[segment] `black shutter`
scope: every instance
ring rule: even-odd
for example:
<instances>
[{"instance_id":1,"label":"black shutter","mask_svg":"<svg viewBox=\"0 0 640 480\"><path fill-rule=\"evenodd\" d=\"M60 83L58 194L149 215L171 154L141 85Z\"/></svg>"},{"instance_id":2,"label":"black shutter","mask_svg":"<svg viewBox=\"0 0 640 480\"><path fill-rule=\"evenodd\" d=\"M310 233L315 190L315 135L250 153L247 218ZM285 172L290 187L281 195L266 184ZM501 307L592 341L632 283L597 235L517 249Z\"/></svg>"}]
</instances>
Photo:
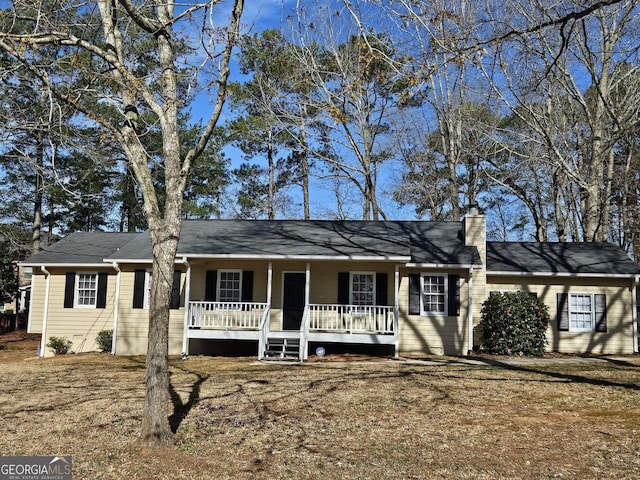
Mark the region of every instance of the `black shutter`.
<instances>
[{"instance_id":1,"label":"black shutter","mask_svg":"<svg viewBox=\"0 0 640 480\"><path fill-rule=\"evenodd\" d=\"M569 294L557 293L557 309L558 331L569 331Z\"/></svg>"},{"instance_id":2,"label":"black shutter","mask_svg":"<svg viewBox=\"0 0 640 480\"><path fill-rule=\"evenodd\" d=\"M421 292L420 283L420 274L409 274L409 315L420 315L420 296Z\"/></svg>"},{"instance_id":3,"label":"black shutter","mask_svg":"<svg viewBox=\"0 0 640 480\"><path fill-rule=\"evenodd\" d=\"M217 270L209 270L206 272L205 289L205 294L204 301L216 301L217 289Z\"/></svg>"},{"instance_id":4,"label":"black shutter","mask_svg":"<svg viewBox=\"0 0 640 480\"><path fill-rule=\"evenodd\" d=\"M74 308L74 302L75 280L76 276L75 272L67 272L66 275L65 283L64 304L64 308Z\"/></svg>"},{"instance_id":5,"label":"black shutter","mask_svg":"<svg viewBox=\"0 0 640 480\"><path fill-rule=\"evenodd\" d=\"M376 273L376 299L375 304L381 306L388 306L388 277L387 273Z\"/></svg>"},{"instance_id":6,"label":"black shutter","mask_svg":"<svg viewBox=\"0 0 640 480\"><path fill-rule=\"evenodd\" d=\"M106 308L107 286L108 274L105 272L98 273L96 304L96 308Z\"/></svg>"},{"instance_id":7,"label":"black shutter","mask_svg":"<svg viewBox=\"0 0 640 480\"><path fill-rule=\"evenodd\" d=\"M253 302L253 285L254 271L242 271L242 296L241 301L246 302Z\"/></svg>"},{"instance_id":8,"label":"black shutter","mask_svg":"<svg viewBox=\"0 0 640 480\"><path fill-rule=\"evenodd\" d=\"M350 303L349 292L349 280L350 276L349 272L338 272L338 282L337 303L341 305L346 305Z\"/></svg>"},{"instance_id":9,"label":"black shutter","mask_svg":"<svg viewBox=\"0 0 640 480\"><path fill-rule=\"evenodd\" d=\"M460 316L460 275L448 275L448 316Z\"/></svg>"},{"instance_id":10,"label":"black shutter","mask_svg":"<svg viewBox=\"0 0 640 480\"><path fill-rule=\"evenodd\" d=\"M144 307L145 286L145 282L146 270L135 270L134 282L133 303L133 309L140 309Z\"/></svg>"},{"instance_id":11,"label":"black shutter","mask_svg":"<svg viewBox=\"0 0 640 480\"><path fill-rule=\"evenodd\" d=\"M596 320L595 329L596 332L607 332L606 306L606 295L602 294L596 294L595 297L595 322Z\"/></svg>"},{"instance_id":12,"label":"black shutter","mask_svg":"<svg viewBox=\"0 0 640 480\"><path fill-rule=\"evenodd\" d=\"M170 301L170 309L178 309L180 306L181 288L181 271L175 269L173 276L173 280Z\"/></svg>"}]
</instances>

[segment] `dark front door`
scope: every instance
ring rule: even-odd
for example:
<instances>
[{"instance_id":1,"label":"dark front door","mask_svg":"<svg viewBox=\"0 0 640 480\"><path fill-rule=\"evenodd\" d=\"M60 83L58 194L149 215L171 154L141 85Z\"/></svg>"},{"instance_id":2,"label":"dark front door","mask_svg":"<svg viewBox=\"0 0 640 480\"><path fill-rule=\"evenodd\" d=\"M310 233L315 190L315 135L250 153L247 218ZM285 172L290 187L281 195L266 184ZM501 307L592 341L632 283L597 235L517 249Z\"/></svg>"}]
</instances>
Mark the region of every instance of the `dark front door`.
<instances>
[{"instance_id":1,"label":"dark front door","mask_svg":"<svg viewBox=\"0 0 640 480\"><path fill-rule=\"evenodd\" d=\"M296 273L284 273L283 292L283 305L282 309L283 315L283 330L300 330L305 304L305 273Z\"/></svg>"}]
</instances>

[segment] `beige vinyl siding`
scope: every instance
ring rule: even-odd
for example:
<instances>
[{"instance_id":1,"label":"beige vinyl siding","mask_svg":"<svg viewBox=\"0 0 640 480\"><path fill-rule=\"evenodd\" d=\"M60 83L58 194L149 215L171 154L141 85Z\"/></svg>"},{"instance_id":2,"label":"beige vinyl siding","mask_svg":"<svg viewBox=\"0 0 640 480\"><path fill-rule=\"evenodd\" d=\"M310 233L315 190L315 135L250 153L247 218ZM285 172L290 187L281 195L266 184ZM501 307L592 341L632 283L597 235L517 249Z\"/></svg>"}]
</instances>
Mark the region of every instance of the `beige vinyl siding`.
<instances>
[{"instance_id":1,"label":"beige vinyl siding","mask_svg":"<svg viewBox=\"0 0 640 480\"><path fill-rule=\"evenodd\" d=\"M262 303L266 302L266 289L268 273L268 262L262 261L220 260L207 262L195 261L191 262L191 274L190 297L190 301L201 301L205 299L206 277L206 272L210 270L245 270L254 272L252 301Z\"/></svg>"},{"instance_id":2,"label":"beige vinyl siding","mask_svg":"<svg viewBox=\"0 0 640 480\"><path fill-rule=\"evenodd\" d=\"M27 332L30 333L42 333L42 329L46 283L46 278L43 273L38 273L39 269L34 268L31 283L31 289L29 313Z\"/></svg>"},{"instance_id":3,"label":"beige vinyl siding","mask_svg":"<svg viewBox=\"0 0 640 480\"><path fill-rule=\"evenodd\" d=\"M113 309L115 296L116 276L113 269L80 269L72 267L67 269L53 268L49 269L51 274L48 304L48 315L45 336L45 343L53 336L66 338L74 342L70 350L76 353L94 351L98 349L94 339L101 330L113 329ZM107 272L106 308L64 308L65 282L65 276L67 272L82 273L90 273ZM42 296L42 306L38 305L35 315L33 329L38 324L42 330L42 315L44 302L46 279L37 275L36 285L40 285L38 297ZM44 352L46 356L54 355L47 347Z\"/></svg>"},{"instance_id":4,"label":"beige vinyl siding","mask_svg":"<svg viewBox=\"0 0 640 480\"><path fill-rule=\"evenodd\" d=\"M492 291L526 291L536 293L539 299L549 307L550 319L550 327L548 331L549 344L546 350L567 353L619 354L633 353L633 323L634 315L632 311L631 279L594 279L563 277L561 286L558 278L490 276L487 288L487 295ZM558 331L557 312L557 293L576 294L606 294L606 304L607 332L580 332Z\"/></svg>"},{"instance_id":5,"label":"beige vinyl siding","mask_svg":"<svg viewBox=\"0 0 640 480\"><path fill-rule=\"evenodd\" d=\"M139 309L133 308L133 299L135 271L127 269L122 271L121 276L119 313L116 350L117 355L146 355L148 338L149 309ZM182 350L184 315L184 305L185 294L184 290L186 275L183 270L181 277L181 308L170 310L169 335L169 355L179 355Z\"/></svg>"},{"instance_id":6,"label":"beige vinyl siding","mask_svg":"<svg viewBox=\"0 0 640 480\"><path fill-rule=\"evenodd\" d=\"M461 270L444 272L440 270L428 269L414 269L410 270L402 269L400 282L399 305L399 352L409 354L460 355L466 354L468 350L468 282L467 278L468 272ZM418 315L409 315L409 274L419 274L421 273L446 274L459 275L460 279L460 316L447 315L449 316L437 315L424 316Z\"/></svg>"}]
</instances>

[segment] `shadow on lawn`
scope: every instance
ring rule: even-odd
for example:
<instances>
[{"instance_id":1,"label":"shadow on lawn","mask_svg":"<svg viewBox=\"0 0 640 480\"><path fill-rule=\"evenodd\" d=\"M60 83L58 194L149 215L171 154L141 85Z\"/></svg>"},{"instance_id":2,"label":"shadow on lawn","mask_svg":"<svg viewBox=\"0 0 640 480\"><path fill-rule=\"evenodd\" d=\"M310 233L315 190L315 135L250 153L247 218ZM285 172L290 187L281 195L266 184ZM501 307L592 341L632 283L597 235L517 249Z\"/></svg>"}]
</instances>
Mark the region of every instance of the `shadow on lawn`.
<instances>
[{"instance_id":1,"label":"shadow on lawn","mask_svg":"<svg viewBox=\"0 0 640 480\"><path fill-rule=\"evenodd\" d=\"M586 384L595 386L614 387L640 391L640 384L636 383L622 383L604 379L592 378L582 375L572 373L556 371L542 368L535 368L541 366L534 364L528 366L524 364L517 364L496 360L486 361L487 365L500 367L509 370L520 372L534 373L569 382ZM603 362L611 363L624 368L639 368L638 364L621 360L605 358Z\"/></svg>"},{"instance_id":2,"label":"shadow on lawn","mask_svg":"<svg viewBox=\"0 0 640 480\"><path fill-rule=\"evenodd\" d=\"M173 414L169 416L169 424L172 431L175 434L183 420L185 419L193 407L200 399L200 393L202 384L210 378L210 375L205 375L191 371L189 372L197 377L191 388L187 402L183 403L181 397L175 389L173 385L169 381L169 391L172 402L174 406L174 410Z\"/></svg>"}]
</instances>

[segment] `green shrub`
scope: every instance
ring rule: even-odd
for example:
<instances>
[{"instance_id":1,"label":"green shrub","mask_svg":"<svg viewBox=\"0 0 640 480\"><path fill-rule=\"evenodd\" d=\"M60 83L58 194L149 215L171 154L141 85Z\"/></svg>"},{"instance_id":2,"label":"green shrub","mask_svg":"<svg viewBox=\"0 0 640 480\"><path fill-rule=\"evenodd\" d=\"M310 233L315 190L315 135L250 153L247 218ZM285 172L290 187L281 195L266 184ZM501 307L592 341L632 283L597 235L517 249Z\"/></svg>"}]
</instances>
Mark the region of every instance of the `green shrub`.
<instances>
[{"instance_id":1,"label":"green shrub","mask_svg":"<svg viewBox=\"0 0 640 480\"><path fill-rule=\"evenodd\" d=\"M95 341L99 348L101 352L111 352L112 348L113 334L113 330L101 330L97 335Z\"/></svg>"},{"instance_id":2,"label":"green shrub","mask_svg":"<svg viewBox=\"0 0 640 480\"><path fill-rule=\"evenodd\" d=\"M549 324L549 318L548 307L536 297L526 292L507 292L505 293L492 293L484 303L482 309L482 318L480 324L482 335L481 351L496 355L517 355L538 356L542 355L548 342L546 334Z\"/></svg>"},{"instance_id":3,"label":"green shrub","mask_svg":"<svg viewBox=\"0 0 640 480\"><path fill-rule=\"evenodd\" d=\"M59 337L51 336L47 345L56 355L63 355L68 353L71 347L73 342L65 337Z\"/></svg>"}]
</instances>

